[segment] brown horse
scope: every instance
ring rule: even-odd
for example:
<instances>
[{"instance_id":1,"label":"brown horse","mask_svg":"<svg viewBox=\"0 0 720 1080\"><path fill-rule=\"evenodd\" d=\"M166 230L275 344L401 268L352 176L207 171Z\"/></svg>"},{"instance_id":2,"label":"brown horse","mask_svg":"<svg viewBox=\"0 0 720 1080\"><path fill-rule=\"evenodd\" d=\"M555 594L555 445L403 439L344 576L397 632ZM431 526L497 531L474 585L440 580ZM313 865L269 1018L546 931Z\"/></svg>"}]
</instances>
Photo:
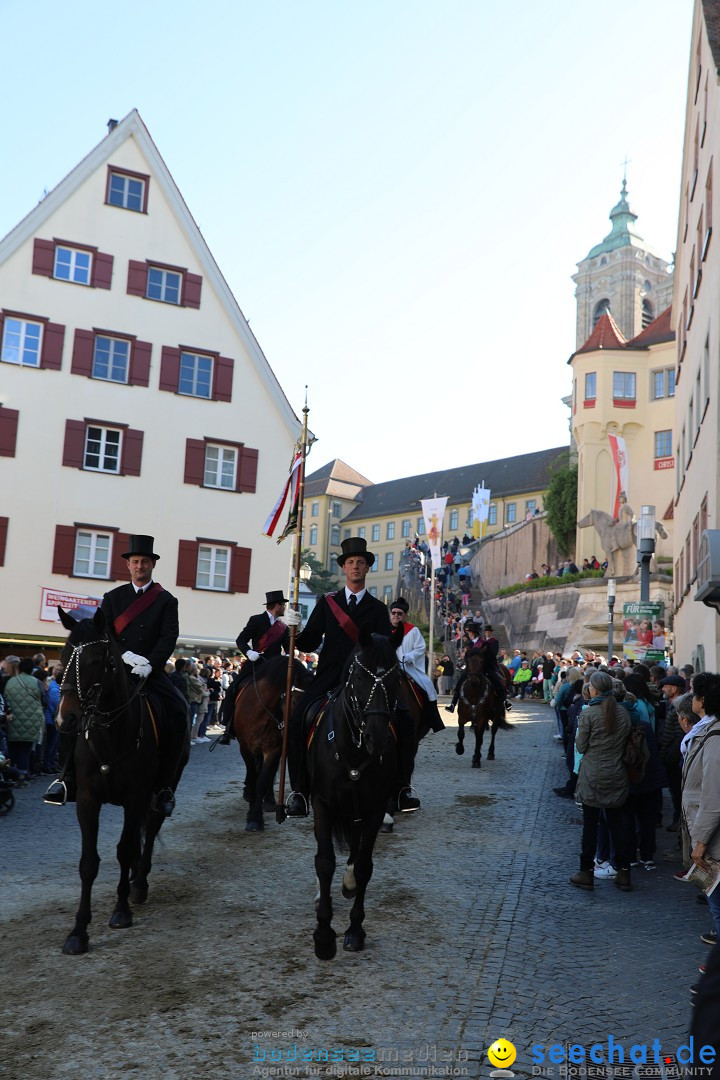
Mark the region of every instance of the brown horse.
<instances>
[{"instance_id":1,"label":"brown horse","mask_svg":"<svg viewBox=\"0 0 720 1080\"><path fill-rule=\"evenodd\" d=\"M486 729L491 723L491 739L488 760L494 760L495 756L494 750L497 728L513 729L505 717L504 698L496 690L486 672L484 656L480 651L472 650L466 656L467 675L461 687L458 708L458 739L455 749L458 755L464 754L464 725L469 723L474 730L476 744L471 764L473 768L481 768L481 752L483 736ZM510 671L501 664L500 673L509 689L510 681Z\"/></svg>"},{"instance_id":2,"label":"brown horse","mask_svg":"<svg viewBox=\"0 0 720 1080\"><path fill-rule=\"evenodd\" d=\"M253 676L242 684L237 695L233 717L234 729L246 768L246 777L243 795L249 805L246 822L245 831L258 832L264 829L263 803L274 805L273 784L281 754L286 684L288 657L277 656L263 663L259 671L253 665ZM296 658L293 662L293 693L300 693L312 683L312 674Z\"/></svg>"}]
</instances>

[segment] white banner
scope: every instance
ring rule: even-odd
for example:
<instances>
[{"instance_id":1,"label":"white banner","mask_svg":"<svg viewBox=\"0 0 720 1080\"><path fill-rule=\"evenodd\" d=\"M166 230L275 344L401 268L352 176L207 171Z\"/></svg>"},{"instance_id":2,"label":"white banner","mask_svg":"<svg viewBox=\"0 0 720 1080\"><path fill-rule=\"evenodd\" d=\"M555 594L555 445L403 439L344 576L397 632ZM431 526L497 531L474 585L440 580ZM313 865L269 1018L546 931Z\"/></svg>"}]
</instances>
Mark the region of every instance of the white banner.
<instances>
[{"instance_id":1,"label":"white banner","mask_svg":"<svg viewBox=\"0 0 720 1080\"><path fill-rule=\"evenodd\" d=\"M484 527L488 519L491 494L490 490L479 485L473 490L472 501L473 529L473 536L477 538L485 533Z\"/></svg>"},{"instance_id":2,"label":"white banner","mask_svg":"<svg viewBox=\"0 0 720 1080\"><path fill-rule=\"evenodd\" d=\"M434 568L438 569L441 564L441 546L444 514L448 497L439 497L431 499L421 500L427 539Z\"/></svg>"},{"instance_id":3,"label":"white banner","mask_svg":"<svg viewBox=\"0 0 720 1080\"><path fill-rule=\"evenodd\" d=\"M95 597L78 594L71 594L48 588L42 588L41 608L39 617L41 621L59 622L57 611L58 606L71 613L76 618L90 618L102 602L102 597Z\"/></svg>"}]
</instances>

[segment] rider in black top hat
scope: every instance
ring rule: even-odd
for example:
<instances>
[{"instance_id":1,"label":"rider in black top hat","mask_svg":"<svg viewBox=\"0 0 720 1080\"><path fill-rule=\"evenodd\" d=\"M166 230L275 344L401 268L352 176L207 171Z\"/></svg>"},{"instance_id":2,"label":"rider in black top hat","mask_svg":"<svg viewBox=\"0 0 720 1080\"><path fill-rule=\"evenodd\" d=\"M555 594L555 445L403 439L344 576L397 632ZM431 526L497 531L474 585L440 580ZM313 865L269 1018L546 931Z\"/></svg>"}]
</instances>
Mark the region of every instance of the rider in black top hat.
<instances>
[{"instance_id":1,"label":"rider in black top hat","mask_svg":"<svg viewBox=\"0 0 720 1080\"><path fill-rule=\"evenodd\" d=\"M259 668L265 660L289 651L289 629L282 620L288 600L284 597L282 589L266 592L265 612L251 616L236 640L237 646L247 658L228 688L222 707L221 718L225 724L225 729L218 741L223 746L231 743L235 702L241 685L250 678L256 676Z\"/></svg>"},{"instance_id":2,"label":"rider in black top hat","mask_svg":"<svg viewBox=\"0 0 720 1080\"><path fill-rule=\"evenodd\" d=\"M485 673L492 686L503 705L505 710L510 710L513 706L507 698L507 685L498 664L499 642L494 636L492 626L485 623L484 630L485 637L471 640L467 647L466 652L472 649L482 652L485 660ZM467 676L467 671L463 671L457 681L450 706L445 706L446 711L453 713L458 702L463 682ZM471 624L471 632L475 632L475 624ZM465 631L469 629L466 623Z\"/></svg>"},{"instance_id":3,"label":"rider in black top hat","mask_svg":"<svg viewBox=\"0 0 720 1080\"><path fill-rule=\"evenodd\" d=\"M165 674L165 664L174 651L179 633L178 599L152 580L155 565L160 556L154 552L154 538L146 534L129 535L129 549L121 557L126 560L131 581L106 593L101 606L108 627L124 650L121 658L130 670L130 675L145 680L146 691L158 701L162 709L159 720L161 735L160 761L156 786L156 805L167 816L171 815L175 805L173 786L188 733L187 704ZM44 797L46 803L60 805L74 797L73 751L76 736L70 735L65 748L68 753L62 781L53 781ZM146 594L149 598L141 603L140 598Z\"/></svg>"}]
</instances>

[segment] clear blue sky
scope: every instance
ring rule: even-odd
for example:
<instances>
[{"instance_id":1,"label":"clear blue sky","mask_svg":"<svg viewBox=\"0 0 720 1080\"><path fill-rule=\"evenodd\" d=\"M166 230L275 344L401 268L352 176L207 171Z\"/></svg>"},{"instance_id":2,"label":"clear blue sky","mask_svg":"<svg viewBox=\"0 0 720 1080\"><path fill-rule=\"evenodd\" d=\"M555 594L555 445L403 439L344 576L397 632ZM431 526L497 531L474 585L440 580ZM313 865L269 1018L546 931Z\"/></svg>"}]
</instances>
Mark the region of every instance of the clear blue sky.
<instances>
[{"instance_id":1,"label":"clear blue sky","mask_svg":"<svg viewBox=\"0 0 720 1080\"><path fill-rule=\"evenodd\" d=\"M75 2L0 0L4 41L21 43L3 52L3 166L0 170L0 235L10 230L104 135L106 121L138 108L297 413L308 383L311 425L319 438L308 468L338 456L375 481L560 445L567 441L568 357L574 347L575 309L571 276L578 260L609 231L608 213L618 196L626 154L629 192L641 235L668 260L674 248L692 9L691 0L545 0L499 4L486 0L257 0L153 1L136 7Z\"/></svg>"}]
</instances>

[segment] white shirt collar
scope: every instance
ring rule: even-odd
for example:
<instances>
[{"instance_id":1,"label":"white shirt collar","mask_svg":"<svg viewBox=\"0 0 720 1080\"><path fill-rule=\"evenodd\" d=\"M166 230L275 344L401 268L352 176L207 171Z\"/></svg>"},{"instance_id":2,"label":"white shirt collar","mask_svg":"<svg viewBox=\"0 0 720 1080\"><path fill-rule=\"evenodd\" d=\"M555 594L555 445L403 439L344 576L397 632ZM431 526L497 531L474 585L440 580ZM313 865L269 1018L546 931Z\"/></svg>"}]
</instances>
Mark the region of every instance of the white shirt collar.
<instances>
[{"instance_id":1,"label":"white shirt collar","mask_svg":"<svg viewBox=\"0 0 720 1080\"><path fill-rule=\"evenodd\" d=\"M354 595L357 603L360 603L366 592L366 588L363 588L359 593L353 593L346 585L345 589L345 593L346 603L349 604L350 596Z\"/></svg>"},{"instance_id":2,"label":"white shirt collar","mask_svg":"<svg viewBox=\"0 0 720 1080\"><path fill-rule=\"evenodd\" d=\"M276 618L268 611L267 610L267 614L269 618L271 626L273 625L276 620Z\"/></svg>"},{"instance_id":3,"label":"white shirt collar","mask_svg":"<svg viewBox=\"0 0 720 1080\"><path fill-rule=\"evenodd\" d=\"M154 582L150 581L147 585L142 587L138 587L133 581L132 584L135 591L136 595L146 591L150 586Z\"/></svg>"}]
</instances>

